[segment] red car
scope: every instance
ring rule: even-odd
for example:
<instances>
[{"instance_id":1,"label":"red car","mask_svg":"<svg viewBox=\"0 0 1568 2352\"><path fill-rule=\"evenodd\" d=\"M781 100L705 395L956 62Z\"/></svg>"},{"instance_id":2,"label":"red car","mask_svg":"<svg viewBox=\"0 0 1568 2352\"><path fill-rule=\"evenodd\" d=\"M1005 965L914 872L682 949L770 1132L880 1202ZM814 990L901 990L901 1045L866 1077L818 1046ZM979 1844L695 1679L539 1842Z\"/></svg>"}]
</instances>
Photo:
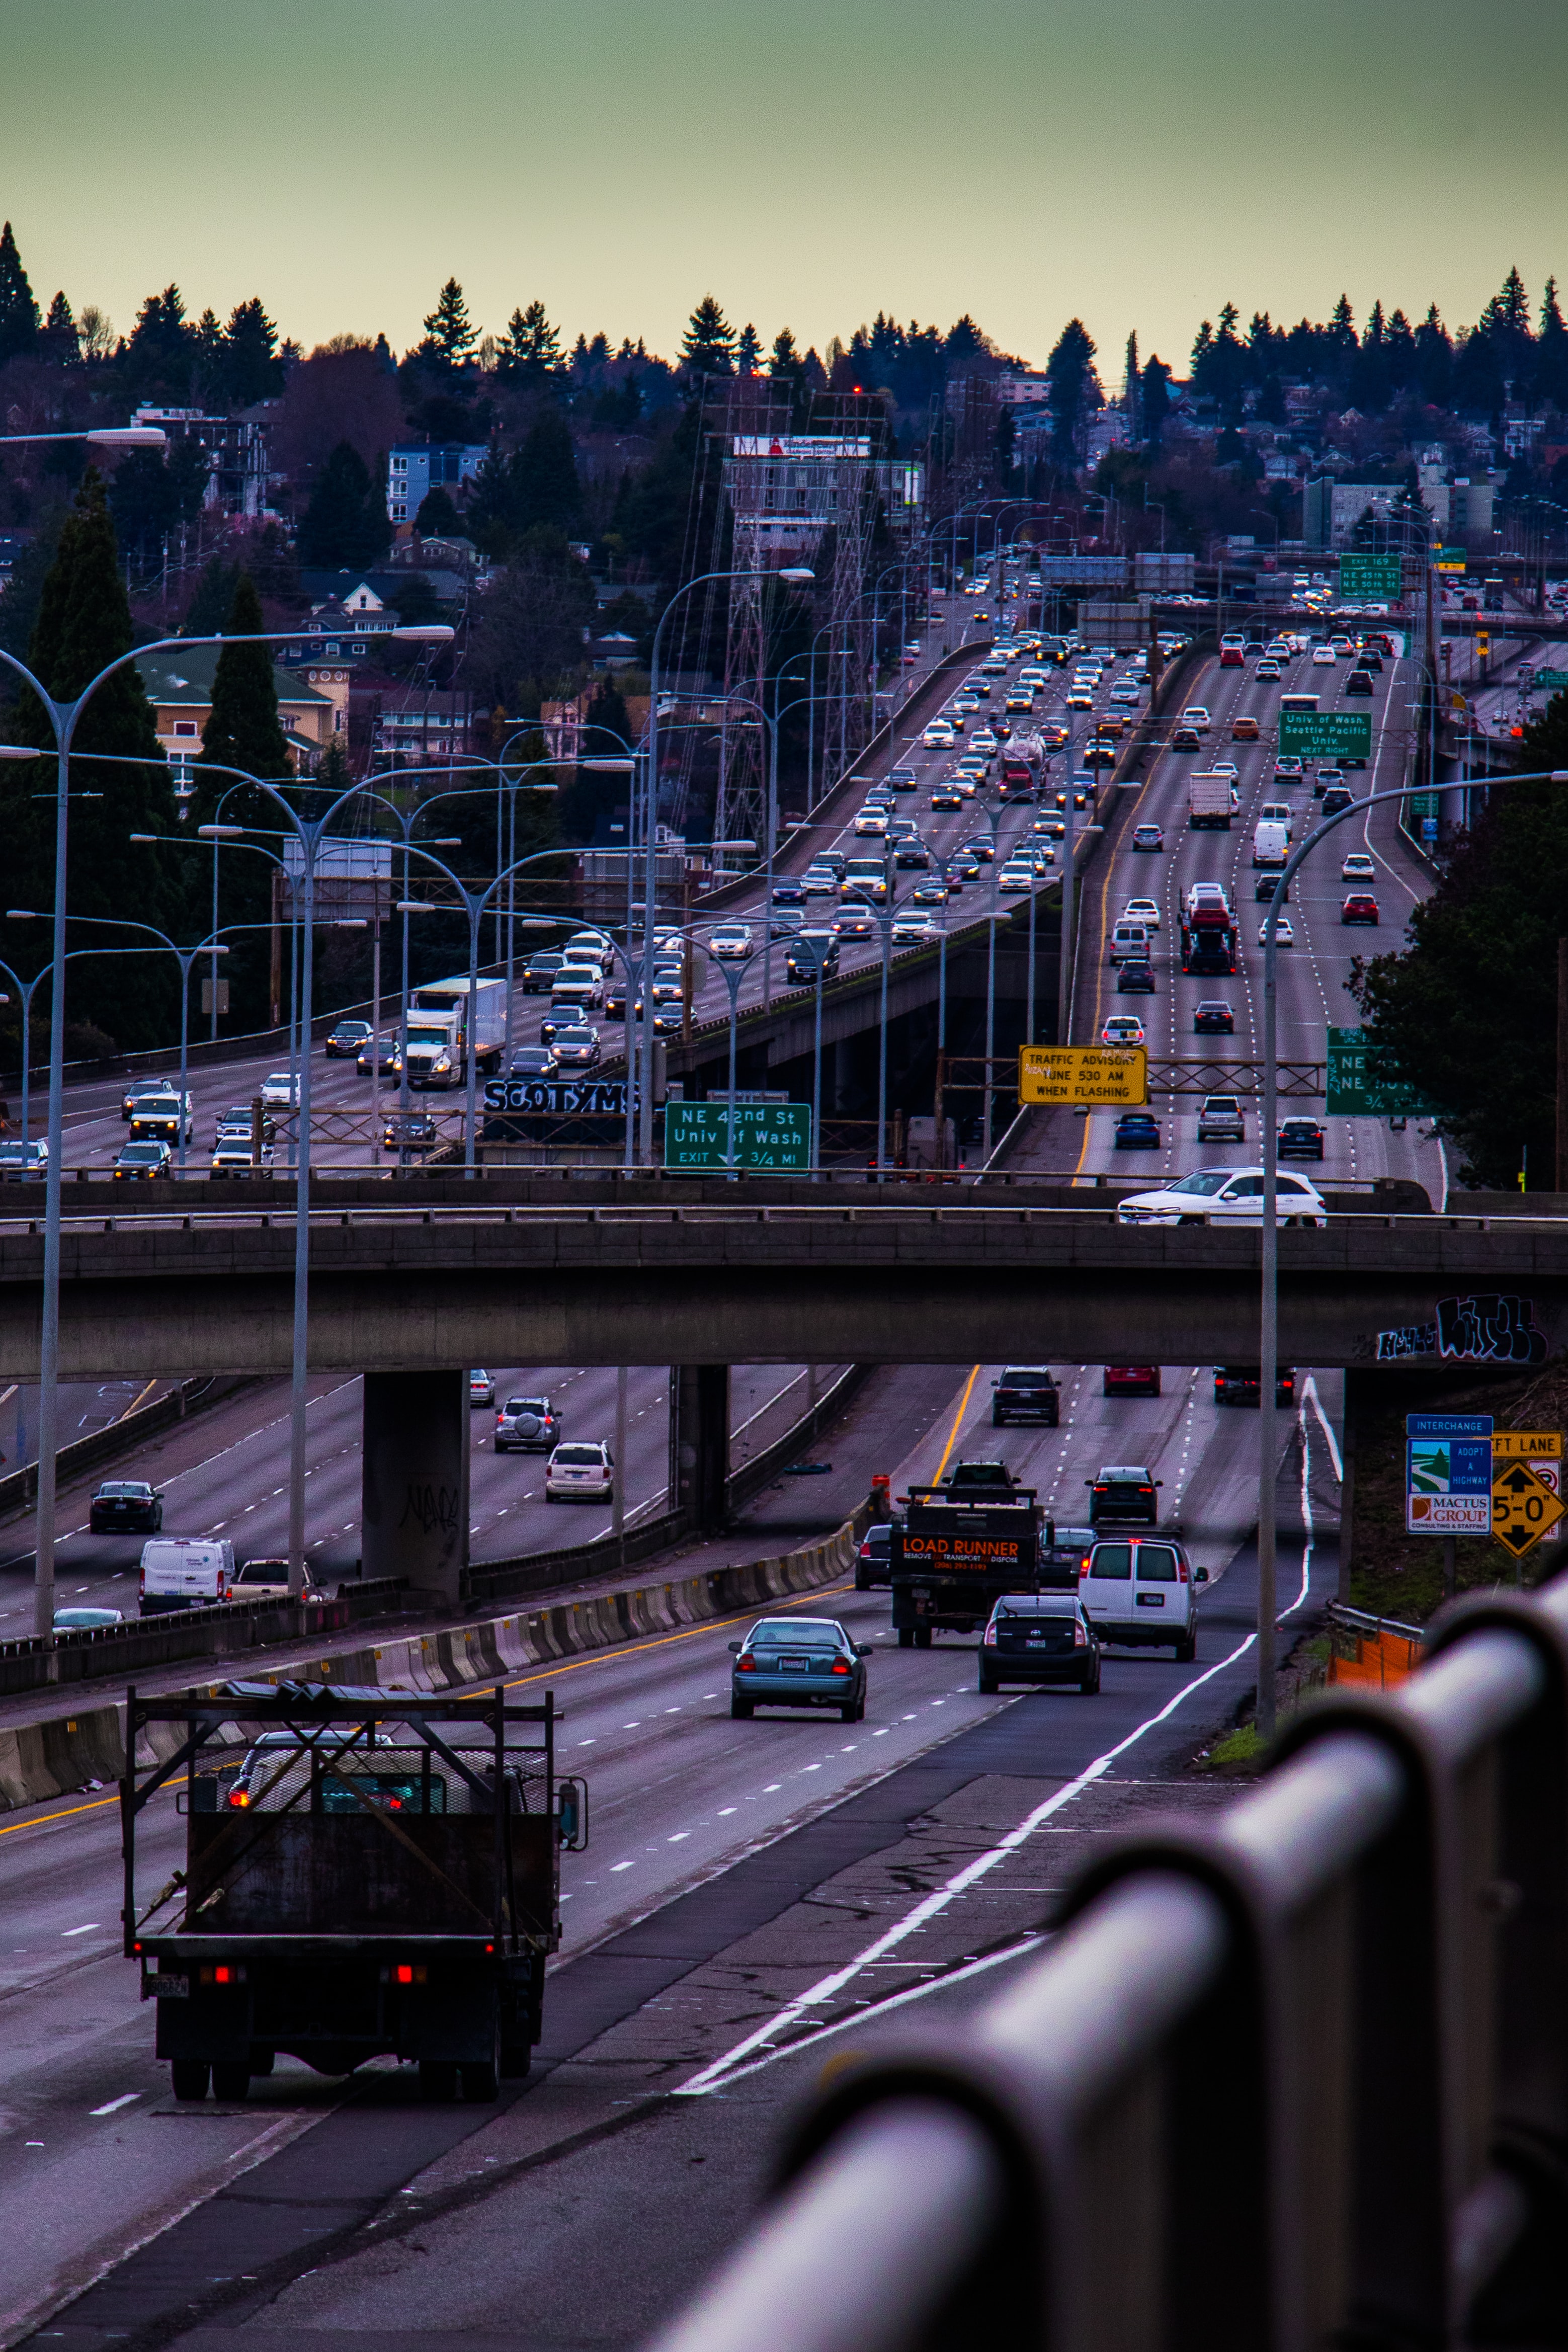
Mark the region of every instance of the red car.
<instances>
[{"instance_id":1,"label":"red car","mask_svg":"<svg viewBox=\"0 0 1568 2352\"><path fill-rule=\"evenodd\" d=\"M1106 1396L1136 1394L1156 1396L1161 1395L1161 1368L1156 1365L1139 1366L1106 1366L1103 1370L1103 1393Z\"/></svg>"},{"instance_id":2,"label":"red car","mask_svg":"<svg viewBox=\"0 0 1568 2352\"><path fill-rule=\"evenodd\" d=\"M1347 896L1342 904L1342 925L1362 924L1376 927L1379 921L1378 905L1375 897L1365 893L1354 893Z\"/></svg>"}]
</instances>

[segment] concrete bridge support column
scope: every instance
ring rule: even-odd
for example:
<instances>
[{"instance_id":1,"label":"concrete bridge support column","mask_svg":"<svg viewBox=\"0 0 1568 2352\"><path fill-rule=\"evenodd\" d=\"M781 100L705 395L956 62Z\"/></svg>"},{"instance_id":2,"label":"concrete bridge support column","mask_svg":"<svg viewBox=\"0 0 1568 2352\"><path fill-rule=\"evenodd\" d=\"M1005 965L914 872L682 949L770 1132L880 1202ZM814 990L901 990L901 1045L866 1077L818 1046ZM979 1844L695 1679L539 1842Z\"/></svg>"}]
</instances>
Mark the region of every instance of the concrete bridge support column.
<instances>
[{"instance_id":1,"label":"concrete bridge support column","mask_svg":"<svg viewBox=\"0 0 1568 2352\"><path fill-rule=\"evenodd\" d=\"M460 1578L467 1564L469 1531L469 1408L466 1370L434 1370L412 1372L367 1372L363 1379L361 1574L366 1578L405 1576L412 1589L455 1607L460 1599Z\"/></svg>"},{"instance_id":2,"label":"concrete bridge support column","mask_svg":"<svg viewBox=\"0 0 1568 2352\"><path fill-rule=\"evenodd\" d=\"M709 1533L722 1528L726 1521L726 1482L728 1475L730 1368L724 1364L672 1367L670 1390L671 1507L690 1509L697 1532Z\"/></svg>"}]
</instances>

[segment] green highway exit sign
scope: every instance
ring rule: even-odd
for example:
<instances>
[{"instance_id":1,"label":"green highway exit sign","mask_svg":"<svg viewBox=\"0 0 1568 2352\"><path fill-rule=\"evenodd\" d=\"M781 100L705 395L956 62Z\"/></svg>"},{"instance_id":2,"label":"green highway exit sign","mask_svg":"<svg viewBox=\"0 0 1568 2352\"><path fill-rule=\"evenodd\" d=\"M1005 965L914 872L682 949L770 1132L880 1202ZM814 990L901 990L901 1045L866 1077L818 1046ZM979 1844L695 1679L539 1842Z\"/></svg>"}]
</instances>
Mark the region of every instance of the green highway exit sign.
<instances>
[{"instance_id":1,"label":"green highway exit sign","mask_svg":"<svg viewBox=\"0 0 1568 2352\"><path fill-rule=\"evenodd\" d=\"M1434 1115L1437 1107L1414 1088L1379 1071L1374 1076L1374 1056L1362 1028L1330 1027L1327 1032L1326 1109L1329 1116L1418 1117Z\"/></svg>"},{"instance_id":2,"label":"green highway exit sign","mask_svg":"<svg viewBox=\"0 0 1568 2352\"><path fill-rule=\"evenodd\" d=\"M1279 715L1279 753L1328 761L1350 759L1364 761L1371 756L1371 713L1339 711L1316 713L1282 709Z\"/></svg>"},{"instance_id":3,"label":"green highway exit sign","mask_svg":"<svg viewBox=\"0 0 1568 2352\"><path fill-rule=\"evenodd\" d=\"M1402 563L1398 554L1342 554L1339 563L1338 593L1342 598L1398 602L1402 593Z\"/></svg>"},{"instance_id":4,"label":"green highway exit sign","mask_svg":"<svg viewBox=\"0 0 1568 2352\"><path fill-rule=\"evenodd\" d=\"M806 1171L811 1164L811 1114L810 1105L788 1103L670 1102L664 1108L664 1164L667 1169L712 1169L728 1167ZM734 1161L729 1159L729 1122L735 1123Z\"/></svg>"},{"instance_id":5,"label":"green highway exit sign","mask_svg":"<svg viewBox=\"0 0 1568 2352\"><path fill-rule=\"evenodd\" d=\"M1542 668L1534 671L1532 680L1532 689L1554 694L1568 689L1568 671L1548 668Z\"/></svg>"}]
</instances>

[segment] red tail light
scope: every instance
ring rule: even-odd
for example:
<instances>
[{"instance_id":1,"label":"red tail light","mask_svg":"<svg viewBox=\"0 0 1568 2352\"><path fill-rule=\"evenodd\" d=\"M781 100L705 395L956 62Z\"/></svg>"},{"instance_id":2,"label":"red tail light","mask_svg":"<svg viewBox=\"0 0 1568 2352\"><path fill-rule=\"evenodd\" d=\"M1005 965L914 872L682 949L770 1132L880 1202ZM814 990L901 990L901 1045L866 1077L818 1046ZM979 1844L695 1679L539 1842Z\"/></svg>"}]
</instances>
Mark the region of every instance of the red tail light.
<instances>
[{"instance_id":1,"label":"red tail light","mask_svg":"<svg viewBox=\"0 0 1568 2352\"><path fill-rule=\"evenodd\" d=\"M737 1662L737 1671L745 1672L755 1671L755 1661L750 1655L742 1655Z\"/></svg>"},{"instance_id":2,"label":"red tail light","mask_svg":"<svg viewBox=\"0 0 1568 2352\"><path fill-rule=\"evenodd\" d=\"M834 1661L831 1671L835 1675L848 1675L852 1672L852 1668L848 1661L841 1658Z\"/></svg>"},{"instance_id":3,"label":"red tail light","mask_svg":"<svg viewBox=\"0 0 1568 2352\"><path fill-rule=\"evenodd\" d=\"M983 1638L983 1646L996 1646L998 1640L998 1630L994 1622L987 1624Z\"/></svg>"},{"instance_id":4,"label":"red tail light","mask_svg":"<svg viewBox=\"0 0 1568 2352\"><path fill-rule=\"evenodd\" d=\"M1178 1581L1188 1582L1188 1569L1186 1563L1178 1558L1177 1566Z\"/></svg>"}]
</instances>

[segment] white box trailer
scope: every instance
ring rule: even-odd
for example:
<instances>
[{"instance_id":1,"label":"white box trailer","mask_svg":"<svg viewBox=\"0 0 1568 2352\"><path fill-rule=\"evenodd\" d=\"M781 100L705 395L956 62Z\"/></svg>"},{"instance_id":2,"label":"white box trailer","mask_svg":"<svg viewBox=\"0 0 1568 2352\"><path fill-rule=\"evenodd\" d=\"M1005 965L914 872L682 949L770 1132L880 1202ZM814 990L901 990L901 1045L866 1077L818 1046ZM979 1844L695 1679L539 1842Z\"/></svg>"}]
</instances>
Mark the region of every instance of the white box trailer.
<instances>
[{"instance_id":1,"label":"white box trailer","mask_svg":"<svg viewBox=\"0 0 1568 2352\"><path fill-rule=\"evenodd\" d=\"M471 1014L466 974L422 985L413 992L409 1009L409 1065L411 1084L456 1086L465 1081L467 1055L473 1050L480 1071L492 1074L499 1069L506 1045L507 985L504 978L479 978L474 991ZM434 1033L438 1024L446 1024L446 1035L439 1040Z\"/></svg>"}]
</instances>

